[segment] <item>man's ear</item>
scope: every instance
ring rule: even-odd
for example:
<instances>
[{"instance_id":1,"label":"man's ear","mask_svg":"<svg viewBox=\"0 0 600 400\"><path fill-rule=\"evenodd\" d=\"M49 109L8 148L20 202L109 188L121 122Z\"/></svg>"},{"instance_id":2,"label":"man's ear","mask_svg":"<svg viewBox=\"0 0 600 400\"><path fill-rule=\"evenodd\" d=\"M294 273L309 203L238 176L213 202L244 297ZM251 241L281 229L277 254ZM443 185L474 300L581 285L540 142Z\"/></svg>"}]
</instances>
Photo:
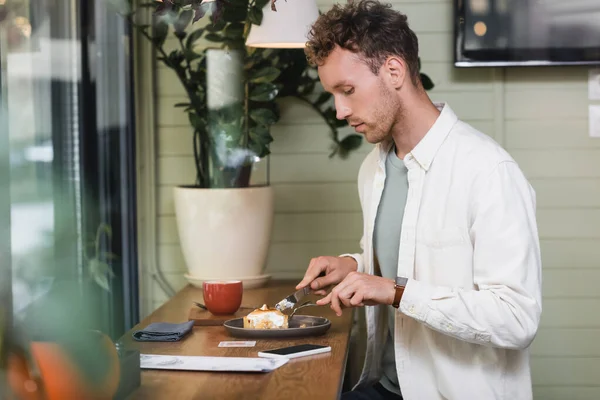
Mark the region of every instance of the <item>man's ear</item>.
<instances>
[{"instance_id":1,"label":"man's ear","mask_svg":"<svg viewBox=\"0 0 600 400\"><path fill-rule=\"evenodd\" d=\"M402 87L404 83L407 76L407 66L405 62L401 57L392 56L387 58L383 66L388 76L391 85L396 89L398 89Z\"/></svg>"}]
</instances>

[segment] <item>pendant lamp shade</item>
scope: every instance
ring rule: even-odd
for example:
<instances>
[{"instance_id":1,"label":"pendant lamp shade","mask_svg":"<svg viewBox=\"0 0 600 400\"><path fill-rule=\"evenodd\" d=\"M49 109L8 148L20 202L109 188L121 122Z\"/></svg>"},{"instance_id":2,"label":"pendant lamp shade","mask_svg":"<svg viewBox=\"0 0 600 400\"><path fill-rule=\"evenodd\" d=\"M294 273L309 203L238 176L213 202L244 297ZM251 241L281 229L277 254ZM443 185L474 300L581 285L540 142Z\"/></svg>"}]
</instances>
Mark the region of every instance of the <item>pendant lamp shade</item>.
<instances>
[{"instance_id":1,"label":"pendant lamp shade","mask_svg":"<svg viewBox=\"0 0 600 400\"><path fill-rule=\"evenodd\" d=\"M263 17L261 25L252 25L245 44L250 47L275 48L304 48L307 41L311 25L315 22L319 15L319 11L315 0L278 0L276 3L277 12L272 10L270 1L263 9Z\"/></svg>"}]
</instances>

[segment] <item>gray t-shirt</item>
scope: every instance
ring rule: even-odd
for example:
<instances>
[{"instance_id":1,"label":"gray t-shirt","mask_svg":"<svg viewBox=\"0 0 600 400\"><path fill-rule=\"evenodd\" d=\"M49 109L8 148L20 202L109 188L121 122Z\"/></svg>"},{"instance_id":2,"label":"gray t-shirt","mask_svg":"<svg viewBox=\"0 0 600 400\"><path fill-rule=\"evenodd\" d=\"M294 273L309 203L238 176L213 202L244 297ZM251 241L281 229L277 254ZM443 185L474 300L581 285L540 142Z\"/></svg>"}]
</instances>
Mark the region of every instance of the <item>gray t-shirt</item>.
<instances>
[{"instance_id":1,"label":"gray t-shirt","mask_svg":"<svg viewBox=\"0 0 600 400\"><path fill-rule=\"evenodd\" d=\"M399 246L403 217L408 191L407 169L402 160L397 157L393 146L386 159L386 178L381 200L378 207L373 237L373 244L377 260L383 277L395 280L397 275ZM401 394L397 377L395 362L394 345L394 308L388 305L388 323L389 331L382 361L383 375L380 382L386 389L397 394Z\"/></svg>"}]
</instances>

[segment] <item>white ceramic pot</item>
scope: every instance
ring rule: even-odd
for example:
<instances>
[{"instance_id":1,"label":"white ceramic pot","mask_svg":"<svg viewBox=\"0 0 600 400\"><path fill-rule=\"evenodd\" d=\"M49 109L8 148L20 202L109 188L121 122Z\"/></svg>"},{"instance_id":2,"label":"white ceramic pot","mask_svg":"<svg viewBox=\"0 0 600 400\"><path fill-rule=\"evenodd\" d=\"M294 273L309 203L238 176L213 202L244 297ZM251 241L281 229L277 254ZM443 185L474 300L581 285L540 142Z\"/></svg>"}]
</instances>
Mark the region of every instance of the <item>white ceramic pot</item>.
<instances>
[{"instance_id":1,"label":"white ceramic pot","mask_svg":"<svg viewBox=\"0 0 600 400\"><path fill-rule=\"evenodd\" d=\"M189 274L185 277L191 282L213 279L244 279L261 276L264 270L271 238L274 212L274 198L272 186L256 186L258 187L205 189L189 187L174 187L174 203L180 243Z\"/></svg>"}]
</instances>

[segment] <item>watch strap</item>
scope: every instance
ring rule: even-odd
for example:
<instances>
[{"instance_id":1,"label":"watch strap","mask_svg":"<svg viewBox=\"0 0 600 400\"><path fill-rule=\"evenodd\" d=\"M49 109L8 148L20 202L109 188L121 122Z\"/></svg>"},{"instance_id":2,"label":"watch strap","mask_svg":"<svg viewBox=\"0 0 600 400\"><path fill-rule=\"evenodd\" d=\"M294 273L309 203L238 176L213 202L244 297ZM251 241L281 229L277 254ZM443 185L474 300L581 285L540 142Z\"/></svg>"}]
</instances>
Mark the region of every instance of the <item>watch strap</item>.
<instances>
[{"instance_id":1,"label":"watch strap","mask_svg":"<svg viewBox=\"0 0 600 400\"><path fill-rule=\"evenodd\" d=\"M395 287L395 294L394 299L392 305L395 308L399 308L400 302L407 282L407 278L399 277L396 278L394 289Z\"/></svg>"}]
</instances>

